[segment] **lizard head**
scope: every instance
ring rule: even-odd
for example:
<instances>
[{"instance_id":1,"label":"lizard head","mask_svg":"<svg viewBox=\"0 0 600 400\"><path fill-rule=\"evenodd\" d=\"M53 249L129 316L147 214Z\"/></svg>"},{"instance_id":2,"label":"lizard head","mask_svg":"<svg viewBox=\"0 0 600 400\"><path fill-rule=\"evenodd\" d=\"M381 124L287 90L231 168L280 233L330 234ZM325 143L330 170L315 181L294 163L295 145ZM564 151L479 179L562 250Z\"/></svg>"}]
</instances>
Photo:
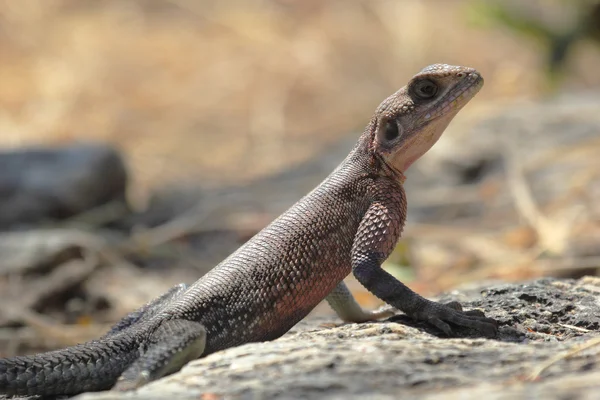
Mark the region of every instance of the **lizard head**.
<instances>
[{"instance_id":1,"label":"lizard head","mask_svg":"<svg viewBox=\"0 0 600 400\"><path fill-rule=\"evenodd\" d=\"M411 79L409 83L380 104L371 123L370 133L371 141L370 147L375 159L379 160L385 169L389 169L404 180L403 174L413 162L419 158L433 146L458 111L471 100L483 85L483 79L477 71L471 68L441 64L435 64L425 68Z\"/></svg>"}]
</instances>

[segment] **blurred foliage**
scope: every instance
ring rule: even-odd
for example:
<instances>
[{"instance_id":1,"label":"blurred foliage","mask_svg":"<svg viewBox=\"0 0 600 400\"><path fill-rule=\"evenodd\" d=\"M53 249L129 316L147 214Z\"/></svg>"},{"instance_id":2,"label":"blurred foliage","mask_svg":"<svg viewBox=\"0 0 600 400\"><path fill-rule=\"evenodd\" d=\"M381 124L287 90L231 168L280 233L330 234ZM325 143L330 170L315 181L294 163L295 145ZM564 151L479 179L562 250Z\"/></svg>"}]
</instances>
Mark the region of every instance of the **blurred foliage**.
<instances>
[{"instance_id":1,"label":"blurred foliage","mask_svg":"<svg viewBox=\"0 0 600 400\"><path fill-rule=\"evenodd\" d=\"M522 36L535 39L546 51L546 70L550 84L555 87L564 76L567 62L572 55L572 51L579 41L588 41L600 47L600 1L596 0L531 1L527 2L517 1L507 1L475 0L470 9L471 19L478 24L489 27L496 25L505 27Z\"/></svg>"},{"instance_id":2,"label":"blurred foliage","mask_svg":"<svg viewBox=\"0 0 600 400\"><path fill-rule=\"evenodd\" d=\"M415 280L416 276L414 265L411 261L411 246L413 245L409 239L403 239L398 244L383 264L383 268L393 276L403 282L411 282Z\"/></svg>"},{"instance_id":3,"label":"blurred foliage","mask_svg":"<svg viewBox=\"0 0 600 400\"><path fill-rule=\"evenodd\" d=\"M422 67L437 62L475 66L487 81L477 100L463 111L457 123L482 114L487 102L542 96L546 91L544 46L526 40L501 24L482 25L482 21L507 20L527 31L542 32L540 26L571 26L581 3L564 1L507 2L463 0L392 1L376 0L100 0L0 0L0 146L8 147L39 143L57 143L85 139L108 141L122 148L128 157L138 192L168 181L191 179L209 185L240 183L304 160L338 137L361 130L376 105ZM600 52L584 43L569 52L569 63L556 90L574 90L600 87ZM537 14L548 14L561 24L537 23Z\"/></svg>"}]
</instances>

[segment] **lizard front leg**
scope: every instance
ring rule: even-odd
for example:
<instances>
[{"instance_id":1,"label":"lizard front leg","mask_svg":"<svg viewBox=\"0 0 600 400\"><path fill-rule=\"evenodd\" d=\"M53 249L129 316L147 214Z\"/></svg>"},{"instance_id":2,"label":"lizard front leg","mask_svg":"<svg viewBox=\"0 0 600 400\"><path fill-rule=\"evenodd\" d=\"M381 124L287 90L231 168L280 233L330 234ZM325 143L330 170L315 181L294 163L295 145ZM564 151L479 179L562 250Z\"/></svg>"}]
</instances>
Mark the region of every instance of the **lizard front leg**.
<instances>
[{"instance_id":1,"label":"lizard front leg","mask_svg":"<svg viewBox=\"0 0 600 400\"><path fill-rule=\"evenodd\" d=\"M383 193L378 200L373 201L361 222L354 241L352 251L352 260L353 272L357 279L370 291L385 302L402 311L413 318L426 321L441 330L449 336L452 332L449 323L474 329L489 337L494 337L497 332L497 323L492 319L484 317L480 311L471 311L463 312L460 306L456 303L445 305L428 300L419 295L381 268L381 264L389 255L399 239L405 220L406 201L402 187L399 192L397 187L391 187L378 193Z\"/></svg>"},{"instance_id":2,"label":"lizard front leg","mask_svg":"<svg viewBox=\"0 0 600 400\"><path fill-rule=\"evenodd\" d=\"M384 308L374 311L366 311L358 304L350 291L344 282L342 281L334 288L326 298L329 305L344 322L353 322L357 323L361 322L372 321L389 317L394 316L394 310L389 307Z\"/></svg>"}]
</instances>

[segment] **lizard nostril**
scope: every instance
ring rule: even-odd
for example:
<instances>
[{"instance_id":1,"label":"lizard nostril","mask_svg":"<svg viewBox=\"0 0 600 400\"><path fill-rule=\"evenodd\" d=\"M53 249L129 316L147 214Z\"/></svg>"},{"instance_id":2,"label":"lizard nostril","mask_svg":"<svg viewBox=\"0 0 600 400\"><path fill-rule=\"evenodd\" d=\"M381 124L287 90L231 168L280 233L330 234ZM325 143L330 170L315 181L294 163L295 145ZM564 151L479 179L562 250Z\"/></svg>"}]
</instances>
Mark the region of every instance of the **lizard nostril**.
<instances>
[{"instance_id":1,"label":"lizard nostril","mask_svg":"<svg viewBox=\"0 0 600 400\"><path fill-rule=\"evenodd\" d=\"M466 74L462 72L459 72L457 75L457 77L461 78L465 77Z\"/></svg>"}]
</instances>

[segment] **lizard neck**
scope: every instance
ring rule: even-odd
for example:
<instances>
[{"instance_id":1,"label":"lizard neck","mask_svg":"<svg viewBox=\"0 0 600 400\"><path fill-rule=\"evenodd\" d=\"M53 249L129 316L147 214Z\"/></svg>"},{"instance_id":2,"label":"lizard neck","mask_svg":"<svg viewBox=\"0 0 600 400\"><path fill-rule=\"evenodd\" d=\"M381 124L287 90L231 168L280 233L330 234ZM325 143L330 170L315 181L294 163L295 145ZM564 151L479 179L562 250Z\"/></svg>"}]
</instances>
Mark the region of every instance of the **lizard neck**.
<instances>
[{"instance_id":1,"label":"lizard neck","mask_svg":"<svg viewBox=\"0 0 600 400\"><path fill-rule=\"evenodd\" d=\"M357 143L344 162L349 162L354 165L361 166L368 175L372 177L380 177L387 178L398 183L401 187L407 178L402 171L387 163L384 158L378 155L377 150L372 146L373 127L375 122L373 119L360 137Z\"/></svg>"}]
</instances>

